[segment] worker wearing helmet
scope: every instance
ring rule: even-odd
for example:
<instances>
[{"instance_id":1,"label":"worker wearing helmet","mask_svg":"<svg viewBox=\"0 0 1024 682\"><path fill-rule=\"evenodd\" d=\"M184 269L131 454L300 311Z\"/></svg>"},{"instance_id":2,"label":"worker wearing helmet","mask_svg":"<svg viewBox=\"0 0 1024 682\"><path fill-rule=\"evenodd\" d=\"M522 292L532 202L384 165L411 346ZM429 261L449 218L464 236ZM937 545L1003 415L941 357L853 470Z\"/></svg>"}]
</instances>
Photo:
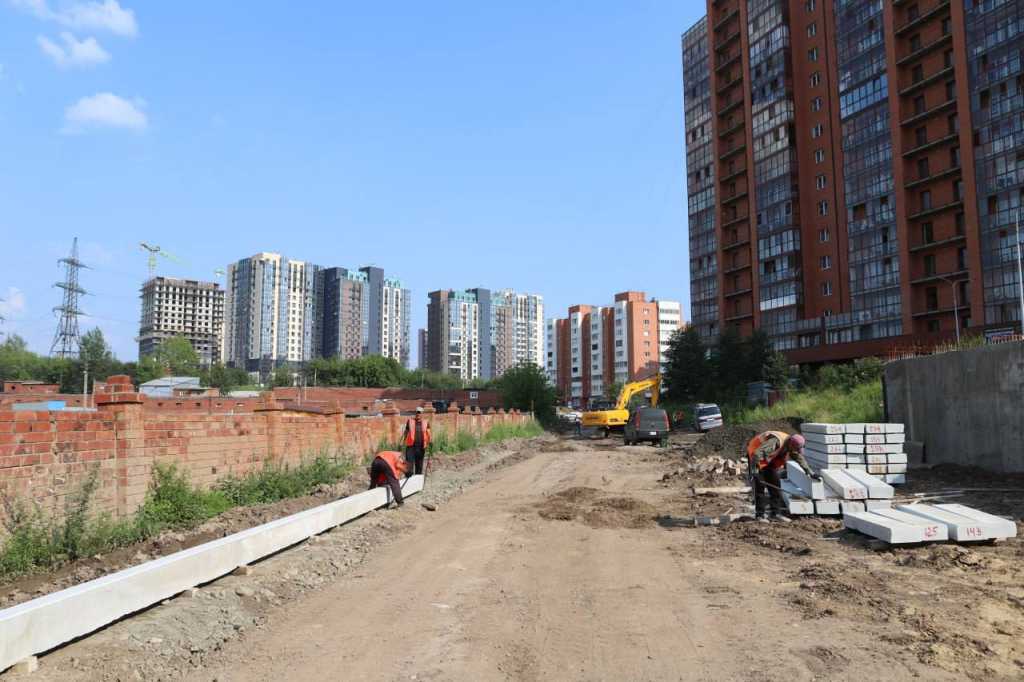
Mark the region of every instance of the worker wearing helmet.
<instances>
[{"instance_id":1,"label":"worker wearing helmet","mask_svg":"<svg viewBox=\"0 0 1024 682\"><path fill-rule=\"evenodd\" d=\"M803 454L806 439L800 434L791 435L778 431L766 431L755 436L747 445L748 467L754 493L756 519L766 521L766 503L770 498L770 513L768 518L781 520L786 507L781 490L781 473L790 457L812 478L816 480L820 478L810 467Z\"/></svg>"},{"instance_id":2,"label":"worker wearing helmet","mask_svg":"<svg viewBox=\"0 0 1024 682\"><path fill-rule=\"evenodd\" d=\"M401 487L398 480L399 475L406 474L408 467L406 462L401 453L392 451L381 451L375 457L369 470L370 480L369 490L384 485L389 485L393 497L398 507L403 506L404 502Z\"/></svg>"}]
</instances>

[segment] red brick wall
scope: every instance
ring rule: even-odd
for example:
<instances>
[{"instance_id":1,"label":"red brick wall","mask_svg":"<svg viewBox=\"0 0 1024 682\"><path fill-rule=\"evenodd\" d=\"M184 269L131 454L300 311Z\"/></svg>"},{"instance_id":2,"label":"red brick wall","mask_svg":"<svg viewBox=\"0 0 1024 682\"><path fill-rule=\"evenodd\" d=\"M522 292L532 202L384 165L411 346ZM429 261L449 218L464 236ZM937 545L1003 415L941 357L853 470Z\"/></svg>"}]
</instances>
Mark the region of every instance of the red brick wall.
<instances>
[{"instance_id":1,"label":"red brick wall","mask_svg":"<svg viewBox=\"0 0 1024 682\"><path fill-rule=\"evenodd\" d=\"M414 408L421 403L445 400L456 401L461 405L477 406L483 409L502 407L501 395L496 391L473 391L478 395L474 401L470 399L471 391L461 390L381 388L333 387L311 387L303 389L295 388L277 388L272 392L277 400L298 400L301 395L303 400L322 402L339 401L344 409L359 408L365 404L380 400L405 401Z\"/></svg>"},{"instance_id":2,"label":"red brick wall","mask_svg":"<svg viewBox=\"0 0 1024 682\"><path fill-rule=\"evenodd\" d=\"M154 463L177 463L195 483L208 487L227 475L242 475L272 462L293 464L320 453L341 454L361 463L384 441L397 442L406 418L390 410L383 416L348 417L334 405L328 409L286 407L270 398L264 402L221 399L173 400L151 400L133 391L131 385L112 380L105 392L96 394L97 410L81 412L45 411L17 412L0 407L0 494L7 500L22 500L56 516L62 514L67 495L74 492L93 467L98 465L99 485L92 507L94 512L108 511L116 515L130 514L143 502ZM526 415L498 413L429 414L427 418L436 434L439 430L468 430L480 436L497 423L526 420Z\"/></svg>"}]
</instances>

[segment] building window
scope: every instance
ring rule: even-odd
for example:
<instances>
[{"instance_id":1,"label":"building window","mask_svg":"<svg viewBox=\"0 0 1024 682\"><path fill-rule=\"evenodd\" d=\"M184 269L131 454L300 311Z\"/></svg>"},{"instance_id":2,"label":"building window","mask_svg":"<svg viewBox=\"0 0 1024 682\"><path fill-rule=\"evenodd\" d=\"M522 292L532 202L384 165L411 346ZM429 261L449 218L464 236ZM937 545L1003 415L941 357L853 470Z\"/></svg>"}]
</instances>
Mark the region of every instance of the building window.
<instances>
[{"instance_id":1,"label":"building window","mask_svg":"<svg viewBox=\"0 0 1024 682\"><path fill-rule=\"evenodd\" d=\"M906 14L906 18L907 22L913 21L917 19L919 15L919 6L915 3L907 7Z\"/></svg>"},{"instance_id":2,"label":"building window","mask_svg":"<svg viewBox=\"0 0 1024 682\"><path fill-rule=\"evenodd\" d=\"M819 164L824 162L825 153L822 148L815 149L814 155L815 163Z\"/></svg>"},{"instance_id":3,"label":"building window","mask_svg":"<svg viewBox=\"0 0 1024 682\"><path fill-rule=\"evenodd\" d=\"M948 81L946 84L946 100L951 101L956 98L955 87L955 81Z\"/></svg>"},{"instance_id":4,"label":"building window","mask_svg":"<svg viewBox=\"0 0 1024 682\"><path fill-rule=\"evenodd\" d=\"M947 69L953 66L953 50L947 50L944 54L944 64Z\"/></svg>"},{"instance_id":5,"label":"building window","mask_svg":"<svg viewBox=\"0 0 1024 682\"><path fill-rule=\"evenodd\" d=\"M926 298L926 309L929 311L933 311L938 309L938 291L936 287L928 287L925 292Z\"/></svg>"},{"instance_id":6,"label":"building window","mask_svg":"<svg viewBox=\"0 0 1024 682\"><path fill-rule=\"evenodd\" d=\"M925 222L921 224L922 242L924 244L928 244L932 242L934 238L933 235L933 224L930 222Z\"/></svg>"},{"instance_id":7,"label":"building window","mask_svg":"<svg viewBox=\"0 0 1024 682\"><path fill-rule=\"evenodd\" d=\"M940 324L938 320L927 320L927 331L930 333L935 333L940 331Z\"/></svg>"},{"instance_id":8,"label":"building window","mask_svg":"<svg viewBox=\"0 0 1024 682\"><path fill-rule=\"evenodd\" d=\"M827 182L825 174L820 174L816 176L816 189L824 189L826 186L826 182Z\"/></svg>"},{"instance_id":9,"label":"building window","mask_svg":"<svg viewBox=\"0 0 1024 682\"><path fill-rule=\"evenodd\" d=\"M828 254L820 257L820 266L821 270L828 270L832 268L831 258Z\"/></svg>"},{"instance_id":10,"label":"building window","mask_svg":"<svg viewBox=\"0 0 1024 682\"><path fill-rule=\"evenodd\" d=\"M952 147L950 150L950 168L956 168L960 166L960 151L959 147Z\"/></svg>"},{"instance_id":11,"label":"building window","mask_svg":"<svg viewBox=\"0 0 1024 682\"><path fill-rule=\"evenodd\" d=\"M816 71L810 76L810 83L811 87L815 87L819 85L821 80L820 72Z\"/></svg>"},{"instance_id":12,"label":"building window","mask_svg":"<svg viewBox=\"0 0 1024 682\"><path fill-rule=\"evenodd\" d=\"M812 103L811 107L812 111L820 111L822 107L823 102L821 97L816 97L812 99Z\"/></svg>"},{"instance_id":13,"label":"building window","mask_svg":"<svg viewBox=\"0 0 1024 682\"><path fill-rule=\"evenodd\" d=\"M826 228L819 229L819 242L825 243L830 241L830 230Z\"/></svg>"},{"instance_id":14,"label":"building window","mask_svg":"<svg viewBox=\"0 0 1024 682\"><path fill-rule=\"evenodd\" d=\"M915 133L915 137L917 146L922 146L926 144L928 140L927 135L927 128L923 126L916 129Z\"/></svg>"},{"instance_id":15,"label":"building window","mask_svg":"<svg viewBox=\"0 0 1024 682\"><path fill-rule=\"evenodd\" d=\"M814 62L818 62L818 47L813 47L808 52L808 57L809 61Z\"/></svg>"},{"instance_id":16,"label":"building window","mask_svg":"<svg viewBox=\"0 0 1024 682\"><path fill-rule=\"evenodd\" d=\"M948 126L948 133L951 135L955 134L959 132L958 118L959 117L955 114L949 116L947 120Z\"/></svg>"},{"instance_id":17,"label":"building window","mask_svg":"<svg viewBox=\"0 0 1024 682\"><path fill-rule=\"evenodd\" d=\"M822 296L831 296L833 292L832 285L831 281L826 281L821 284L821 288Z\"/></svg>"},{"instance_id":18,"label":"building window","mask_svg":"<svg viewBox=\"0 0 1024 682\"><path fill-rule=\"evenodd\" d=\"M823 125L819 123L812 128L812 137L817 138L823 135Z\"/></svg>"},{"instance_id":19,"label":"building window","mask_svg":"<svg viewBox=\"0 0 1024 682\"><path fill-rule=\"evenodd\" d=\"M964 235L965 231L965 216L962 212L956 214L955 219L955 227L957 235Z\"/></svg>"},{"instance_id":20,"label":"building window","mask_svg":"<svg viewBox=\"0 0 1024 682\"><path fill-rule=\"evenodd\" d=\"M805 4L805 8L807 12L813 12L816 7L816 0L807 0Z\"/></svg>"},{"instance_id":21,"label":"building window","mask_svg":"<svg viewBox=\"0 0 1024 682\"><path fill-rule=\"evenodd\" d=\"M923 65L919 64L915 65L912 71L912 82L916 84L924 79Z\"/></svg>"},{"instance_id":22,"label":"building window","mask_svg":"<svg viewBox=\"0 0 1024 682\"><path fill-rule=\"evenodd\" d=\"M951 19L947 17L942 22L942 35L945 36L951 34Z\"/></svg>"},{"instance_id":23,"label":"building window","mask_svg":"<svg viewBox=\"0 0 1024 682\"><path fill-rule=\"evenodd\" d=\"M962 247L958 249L957 256L958 271L963 271L967 269L966 258L966 249Z\"/></svg>"},{"instance_id":24,"label":"building window","mask_svg":"<svg viewBox=\"0 0 1024 682\"><path fill-rule=\"evenodd\" d=\"M924 256L924 272L925 276L931 276L935 275L936 271L936 257L931 254Z\"/></svg>"},{"instance_id":25,"label":"building window","mask_svg":"<svg viewBox=\"0 0 1024 682\"><path fill-rule=\"evenodd\" d=\"M821 200L818 204L818 211L819 215L824 216L828 215L828 200Z\"/></svg>"},{"instance_id":26,"label":"building window","mask_svg":"<svg viewBox=\"0 0 1024 682\"><path fill-rule=\"evenodd\" d=\"M953 183L953 197L954 201L961 201L963 198L963 180L955 180Z\"/></svg>"},{"instance_id":27,"label":"building window","mask_svg":"<svg viewBox=\"0 0 1024 682\"><path fill-rule=\"evenodd\" d=\"M926 156L925 158L918 159L917 164L917 170L918 178L921 179L926 178L930 175L929 170L929 160Z\"/></svg>"},{"instance_id":28,"label":"building window","mask_svg":"<svg viewBox=\"0 0 1024 682\"><path fill-rule=\"evenodd\" d=\"M920 193L919 198L919 210L922 211L928 210L932 208L931 194L929 190L925 190Z\"/></svg>"},{"instance_id":29,"label":"building window","mask_svg":"<svg viewBox=\"0 0 1024 682\"><path fill-rule=\"evenodd\" d=\"M816 34L816 22L811 22L807 27L807 37L814 37Z\"/></svg>"},{"instance_id":30,"label":"building window","mask_svg":"<svg viewBox=\"0 0 1024 682\"><path fill-rule=\"evenodd\" d=\"M926 101L924 95L920 95L915 98L914 103L914 108L915 114L922 114L926 109Z\"/></svg>"}]
</instances>

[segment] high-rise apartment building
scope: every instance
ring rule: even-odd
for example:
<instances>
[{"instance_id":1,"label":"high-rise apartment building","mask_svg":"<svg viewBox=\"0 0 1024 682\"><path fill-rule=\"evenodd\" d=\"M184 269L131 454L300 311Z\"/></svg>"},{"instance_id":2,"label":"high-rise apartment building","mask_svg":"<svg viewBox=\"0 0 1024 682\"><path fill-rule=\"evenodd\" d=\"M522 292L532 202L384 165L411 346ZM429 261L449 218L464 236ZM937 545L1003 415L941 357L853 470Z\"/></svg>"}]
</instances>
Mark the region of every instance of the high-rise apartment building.
<instances>
[{"instance_id":1,"label":"high-rise apartment building","mask_svg":"<svg viewBox=\"0 0 1024 682\"><path fill-rule=\"evenodd\" d=\"M333 267L319 271L317 286L322 296L319 312L318 326L321 332L321 341L318 356L352 359L362 357L368 345L370 300L368 278L365 272Z\"/></svg>"},{"instance_id":2,"label":"high-rise apartment building","mask_svg":"<svg viewBox=\"0 0 1024 682\"><path fill-rule=\"evenodd\" d=\"M492 291L481 287L464 291L438 291L429 293L427 340L427 369L455 374L466 380L495 378L520 363L529 362L544 368L544 333L543 300L541 296L517 293L510 290Z\"/></svg>"},{"instance_id":3,"label":"high-rise apartment building","mask_svg":"<svg viewBox=\"0 0 1024 682\"><path fill-rule=\"evenodd\" d=\"M320 267L304 261L292 260L275 253L260 253L228 266L225 308L225 362L231 366L238 367L265 377L277 366L298 366L320 354L321 330L317 324L321 295L318 287Z\"/></svg>"},{"instance_id":4,"label":"high-rise apartment building","mask_svg":"<svg viewBox=\"0 0 1024 682\"><path fill-rule=\"evenodd\" d=\"M217 283L154 276L143 284L141 292L142 310L138 342L140 358L153 353L164 340L178 336L186 338L199 356L202 365L207 366L220 361L223 329L225 292Z\"/></svg>"},{"instance_id":5,"label":"high-rise apartment building","mask_svg":"<svg viewBox=\"0 0 1024 682\"><path fill-rule=\"evenodd\" d=\"M1021 56L1024 39L1024 0L950 2L946 0L707 0L708 15L686 32L682 40L690 253L692 322L708 341L729 325L746 334L759 327L795 362L851 358L914 341L941 340L961 329L986 330L1020 327L1014 222L1024 191L1024 85Z\"/></svg>"},{"instance_id":6,"label":"high-rise apartment building","mask_svg":"<svg viewBox=\"0 0 1024 682\"><path fill-rule=\"evenodd\" d=\"M410 358L410 315L411 299L409 290L404 288L400 280L385 276L383 269L369 266L359 269L366 277L367 307L368 312L367 325L367 333L364 354L377 355L398 360L403 367L408 367Z\"/></svg>"},{"instance_id":7,"label":"high-rise apartment building","mask_svg":"<svg viewBox=\"0 0 1024 682\"><path fill-rule=\"evenodd\" d=\"M418 331L418 360L417 367L420 369L427 369L427 330L421 327Z\"/></svg>"},{"instance_id":8,"label":"high-rise apartment building","mask_svg":"<svg viewBox=\"0 0 1024 682\"><path fill-rule=\"evenodd\" d=\"M644 292L630 291L616 294L612 306L575 305L569 308L567 318L547 320L546 329L547 354L545 367L549 379L565 402L578 407L587 407L594 401L606 398L612 386L649 377L659 372L669 338L682 324L682 311L679 302L663 300L646 301Z\"/></svg>"}]
</instances>

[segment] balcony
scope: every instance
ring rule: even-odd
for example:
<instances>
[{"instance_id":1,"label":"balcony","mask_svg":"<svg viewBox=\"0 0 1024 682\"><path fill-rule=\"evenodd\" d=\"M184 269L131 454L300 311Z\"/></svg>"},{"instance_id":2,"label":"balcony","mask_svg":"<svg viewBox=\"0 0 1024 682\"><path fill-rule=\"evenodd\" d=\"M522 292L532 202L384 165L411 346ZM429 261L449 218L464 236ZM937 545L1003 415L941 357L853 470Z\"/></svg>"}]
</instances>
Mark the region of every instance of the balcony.
<instances>
[{"instance_id":1,"label":"balcony","mask_svg":"<svg viewBox=\"0 0 1024 682\"><path fill-rule=\"evenodd\" d=\"M896 28L895 32L897 36L901 35L922 25L938 15L944 11L948 11L950 6L950 0L940 0L932 9L927 11L915 18Z\"/></svg>"},{"instance_id":2,"label":"balcony","mask_svg":"<svg viewBox=\"0 0 1024 682\"><path fill-rule=\"evenodd\" d=\"M722 248L723 252L728 251L745 246L749 245L750 243L749 239L740 239L733 242L727 243L723 243Z\"/></svg>"},{"instance_id":3,"label":"balcony","mask_svg":"<svg viewBox=\"0 0 1024 682\"><path fill-rule=\"evenodd\" d=\"M912 214L908 215L908 220L918 220L935 214L962 207L963 205L963 200L961 199L946 204L922 210Z\"/></svg>"},{"instance_id":4,"label":"balcony","mask_svg":"<svg viewBox=\"0 0 1024 682\"><path fill-rule=\"evenodd\" d=\"M903 157L907 158L915 154L946 144L956 142L959 138L959 133L953 133L910 149L903 153Z\"/></svg>"},{"instance_id":5,"label":"balcony","mask_svg":"<svg viewBox=\"0 0 1024 682\"><path fill-rule=\"evenodd\" d=\"M721 201L721 206L726 206L743 198L747 197L747 190L742 190L728 196L723 197Z\"/></svg>"},{"instance_id":6,"label":"balcony","mask_svg":"<svg viewBox=\"0 0 1024 682\"><path fill-rule=\"evenodd\" d=\"M746 168L745 166L729 173L721 178L720 182L726 182L746 173Z\"/></svg>"},{"instance_id":7,"label":"balcony","mask_svg":"<svg viewBox=\"0 0 1024 682\"><path fill-rule=\"evenodd\" d=\"M897 65L900 66L910 63L922 57L936 49L951 41L952 37L950 33L943 36L897 60Z\"/></svg>"},{"instance_id":8,"label":"balcony","mask_svg":"<svg viewBox=\"0 0 1024 682\"><path fill-rule=\"evenodd\" d=\"M961 171L961 166L957 165L938 172L934 174L904 184L905 189L912 189L926 185L933 181L940 180L950 177L957 174Z\"/></svg>"},{"instance_id":9,"label":"balcony","mask_svg":"<svg viewBox=\"0 0 1024 682\"><path fill-rule=\"evenodd\" d=\"M740 35L740 31L738 30L720 40L715 47L715 51L718 52L724 49L729 47L735 39L736 40Z\"/></svg>"},{"instance_id":10,"label":"balcony","mask_svg":"<svg viewBox=\"0 0 1024 682\"><path fill-rule=\"evenodd\" d=\"M719 21L714 24L713 29L714 32L718 32L722 28L731 20L739 15L739 10L738 6L727 12Z\"/></svg>"},{"instance_id":11,"label":"balcony","mask_svg":"<svg viewBox=\"0 0 1024 682\"><path fill-rule=\"evenodd\" d=\"M936 315L949 314L953 314L953 305L946 308L939 308L912 313L912 318L921 318ZM968 303L958 301L959 305L957 307L958 311L969 311L970 307Z\"/></svg>"},{"instance_id":12,"label":"balcony","mask_svg":"<svg viewBox=\"0 0 1024 682\"><path fill-rule=\"evenodd\" d=\"M748 318L752 318L752 312L746 311L748 312L736 312L729 316L725 317L725 322L730 322L737 321Z\"/></svg>"},{"instance_id":13,"label":"balcony","mask_svg":"<svg viewBox=\"0 0 1024 682\"><path fill-rule=\"evenodd\" d=\"M941 104L926 110L918 114L915 114L901 121L901 126L907 126L916 124L926 120L937 114L947 110L955 108L956 103L956 99L950 99Z\"/></svg>"},{"instance_id":14,"label":"balcony","mask_svg":"<svg viewBox=\"0 0 1024 682\"><path fill-rule=\"evenodd\" d=\"M722 224L723 229L748 221L749 215L743 215L731 219Z\"/></svg>"},{"instance_id":15,"label":"balcony","mask_svg":"<svg viewBox=\"0 0 1024 682\"><path fill-rule=\"evenodd\" d=\"M737 154L742 151L745 151L746 147L745 143L740 143L742 144L735 145L731 147L724 152L719 155L719 160L723 161Z\"/></svg>"},{"instance_id":16,"label":"balcony","mask_svg":"<svg viewBox=\"0 0 1024 682\"><path fill-rule=\"evenodd\" d=\"M916 285L935 282L943 282L948 284L947 280L959 281L961 278L965 281L968 274L968 270L960 270L952 272L930 275L915 279L910 282L912 285Z\"/></svg>"},{"instance_id":17,"label":"balcony","mask_svg":"<svg viewBox=\"0 0 1024 682\"><path fill-rule=\"evenodd\" d=\"M735 78L725 83L717 88L715 94L719 96L733 87L738 84L742 83L743 81L742 75L740 75Z\"/></svg>"},{"instance_id":18,"label":"balcony","mask_svg":"<svg viewBox=\"0 0 1024 682\"><path fill-rule=\"evenodd\" d=\"M746 121L742 119L727 128L721 130L718 134L719 139L727 137L738 130L744 127Z\"/></svg>"},{"instance_id":19,"label":"balcony","mask_svg":"<svg viewBox=\"0 0 1024 682\"><path fill-rule=\"evenodd\" d=\"M738 97L734 98L728 103L717 111L719 117L726 115L738 107L743 103L744 99L741 95Z\"/></svg>"},{"instance_id":20,"label":"balcony","mask_svg":"<svg viewBox=\"0 0 1024 682\"><path fill-rule=\"evenodd\" d=\"M745 270L751 267L751 263L745 263L743 264L735 265L721 271L725 275L726 275Z\"/></svg>"},{"instance_id":21,"label":"balcony","mask_svg":"<svg viewBox=\"0 0 1024 682\"><path fill-rule=\"evenodd\" d=\"M931 84L952 76L954 71L953 67L945 67L939 71L907 86L898 92L900 96L906 96L926 87Z\"/></svg>"},{"instance_id":22,"label":"balcony","mask_svg":"<svg viewBox=\"0 0 1024 682\"><path fill-rule=\"evenodd\" d=\"M740 52L736 50L736 52L728 56L720 58L714 71L718 72L722 70L732 64L740 58Z\"/></svg>"},{"instance_id":23,"label":"balcony","mask_svg":"<svg viewBox=\"0 0 1024 682\"><path fill-rule=\"evenodd\" d=\"M947 239L918 244L910 247L909 250L910 253L916 253L935 248L939 248L966 240L965 235L957 235Z\"/></svg>"}]
</instances>

